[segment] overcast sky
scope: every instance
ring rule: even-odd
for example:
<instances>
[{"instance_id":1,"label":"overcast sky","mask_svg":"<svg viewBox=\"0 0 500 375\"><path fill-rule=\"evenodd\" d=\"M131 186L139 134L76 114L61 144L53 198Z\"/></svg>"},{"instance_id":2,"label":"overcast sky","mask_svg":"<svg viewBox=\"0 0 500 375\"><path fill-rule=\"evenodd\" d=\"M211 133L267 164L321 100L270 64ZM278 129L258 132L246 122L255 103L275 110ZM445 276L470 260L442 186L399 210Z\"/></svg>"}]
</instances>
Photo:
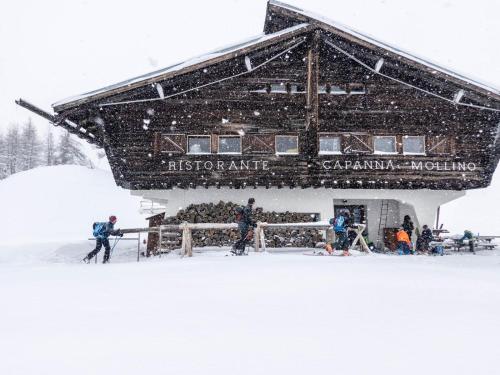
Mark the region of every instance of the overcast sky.
<instances>
[{"instance_id":1,"label":"overcast sky","mask_svg":"<svg viewBox=\"0 0 500 375\"><path fill-rule=\"evenodd\" d=\"M14 99L22 97L47 110L51 110L51 104L59 100L148 72L260 33L263 28L266 0L209 0L162 1L146 0L136 1L76 0L0 0L0 130L5 128L12 122L23 122L30 116L42 130L46 128L46 121L15 105ZM304 8L350 26L384 41L500 88L500 21L500 0L287 0L289 4Z\"/></svg>"}]
</instances>

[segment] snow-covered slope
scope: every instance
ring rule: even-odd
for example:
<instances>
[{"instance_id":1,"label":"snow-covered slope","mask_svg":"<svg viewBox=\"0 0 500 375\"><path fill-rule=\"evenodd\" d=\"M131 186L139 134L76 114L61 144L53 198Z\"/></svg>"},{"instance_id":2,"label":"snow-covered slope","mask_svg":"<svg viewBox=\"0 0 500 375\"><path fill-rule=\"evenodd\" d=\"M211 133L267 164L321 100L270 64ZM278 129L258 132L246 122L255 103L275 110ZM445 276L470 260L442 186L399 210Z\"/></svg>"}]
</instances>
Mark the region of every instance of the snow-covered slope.
<instances>
[{"instance_id":1,"label":"snow-covered slope","mask_svg":"<svg viewBox=\"0 0 500 375\"><path fill-rule=\"evenodd\" d=\"M446 204L441 207L441 217L440 221L451 233L462 233L466 228L481 235L500 235L500 169L494 175L492 183L488 188L468 191L465 197L459 199Z\"/></svg>"},{"instance_id":2,"label":"snow-covered slope","mask_svg":"<svg viewBox=\"0 0 500 375\"><path fill-rule=\"evenodd\" d=\"M239 375L276 374L408 375L437 374L469 375L498 374L500 294L499 257L492 252L486 254L436 257L398 256L309 257L298 254L251 254L247 257L226 257L217 253L185 258L170 256L133 263L89 264L45 264L33 266L15 266L0 263L0 293L2 304L0 311L0 373L7 375L193 374Z\"/></svg>"},{"instance_id":3,"label":"snow-covered slope","mask_svg":"<svg viewBox=\"0 0 500 375\"><path fill-rule=\"evenodd\" d=\"M117 227L143 226L146 222L138 213L139 198L131 196L128 191L117 187L110 172L78 166L54 166L52 167L43 167L16 174L0 182L0 225L2 236L2 244L18 244L52 242L66 242L84 240L91 235L91 224L96 221L104 221L112 214L118 217Z\"/></svg>"}]
</instances>

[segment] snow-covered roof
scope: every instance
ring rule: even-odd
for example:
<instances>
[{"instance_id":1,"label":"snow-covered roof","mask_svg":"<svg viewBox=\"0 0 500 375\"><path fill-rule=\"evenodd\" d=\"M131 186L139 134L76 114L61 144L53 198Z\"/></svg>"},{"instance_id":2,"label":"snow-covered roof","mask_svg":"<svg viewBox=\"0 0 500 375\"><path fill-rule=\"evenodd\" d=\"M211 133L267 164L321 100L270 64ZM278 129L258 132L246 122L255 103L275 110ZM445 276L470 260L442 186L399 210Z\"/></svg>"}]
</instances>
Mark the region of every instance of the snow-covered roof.
<instances>
[{"instance_id":1,"label":"snow-covered roof","mask_svg":"<svg viewBox=\"0 0 500 375\"><path fill-rule=\"evenodd\" d=\"M56 109L60 107L92 97L97 96L106 92L125 87L128 87L139 83L148 84L150 80L169 75L202 63L207 62L225 55L230 55L242 49L254 46L263 42L269 41L286 35L295 33L307 27L308 23L304 23L270 34L260 34L231 45L222 47L208 53L194 57L190 59L170 66L162 69L133 78L108 86L79 95L70 97L59 101L51 105Z\"/></svg>"},{"instance_id":2,"label":"snow-covered roof","mask_svg":"<svg viewBox=\"0 0 500 375\"><path fill-rule=\"evenodd\" d=\"M162 69L79 95L70 97L57 102L52 105L56 112L75 106L81 103L108 96L112 92L121 92L146 85L162 79L166 79L176 75L188 72L193 69L207 66L223 56L235 56L240 50L250 47L288 35L292 35L305 29L311 24L344 34L376 48L380 48L404 59L409 60L424 67L431 74L439 73L444 74L452 79L458 80L464 85L475 87L494 95L500 98L500 90L495 88L488 84L476 79L472 79L413 54L405 51L398 47L380 41L368 35L325 17L282 2L277 0L269 0L269 7L277 7L301 16L300 19L307 18L303 23L269 34L261 34L236 43L167 67Z\"/></svg>"},{"instance_id":3,"label":"snow-covered roof","mask_svg":"<svg viewBox=\"0 0 500 375\"><path fill-rule=\"evenodd\" d=\"M302 9L282 2L277 0L269 0L269 4L278 7L294 12L310 19L316 20L343 32L351 35L359 39L403 57L423 65L433 70L438 71L465 82L483 89L497 95L500 95L500 90L489 84L476 79L472 79L464 75L430 61L403 50L400 48L378 40L371 36L353 29L347 26L318 14L311 12Z\"/></svg>"}]
</instances>

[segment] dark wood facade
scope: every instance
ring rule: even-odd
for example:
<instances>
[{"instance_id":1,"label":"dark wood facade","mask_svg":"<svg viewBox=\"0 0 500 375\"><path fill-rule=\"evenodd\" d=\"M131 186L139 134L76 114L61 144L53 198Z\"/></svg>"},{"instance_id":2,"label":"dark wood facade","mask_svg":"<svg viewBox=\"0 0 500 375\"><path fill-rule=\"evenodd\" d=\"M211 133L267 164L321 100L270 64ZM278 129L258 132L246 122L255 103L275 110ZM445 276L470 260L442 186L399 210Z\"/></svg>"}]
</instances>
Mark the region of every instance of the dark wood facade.
<instances>
[{"instance_id":1,"label":"dark wood facade","mask_svg":"<svg viewBox=\"0 0 500 375\"><path fill-rule=\"evenodd\" d=\"M53 120L83 138L105 148L118 185L131 189L161 189L229 186L236 188L254 187L399 188L417 189L422 188L459 190L487 186L498 163L500 152L499 128L500 120L500 94L441 69L437 69L409 56L321 21L273 0L268 6L265 27L266 38L218 52L216 57L110 87L55 106L56 115ZM194 154L189 152L189 136L210 136L210 153ZM240 137L242 148L233 154L219 152L219 139L226 136ZM279 136L296 136L298 152L282 155L276 148ZM424 153L404 153L405 137L419 137L425 146ZM394 136L394 152L378 154L374 142L382 136ZM338 142L338 152L322 153L320 142L329 137Z\"/></svg>"}]
</instances>

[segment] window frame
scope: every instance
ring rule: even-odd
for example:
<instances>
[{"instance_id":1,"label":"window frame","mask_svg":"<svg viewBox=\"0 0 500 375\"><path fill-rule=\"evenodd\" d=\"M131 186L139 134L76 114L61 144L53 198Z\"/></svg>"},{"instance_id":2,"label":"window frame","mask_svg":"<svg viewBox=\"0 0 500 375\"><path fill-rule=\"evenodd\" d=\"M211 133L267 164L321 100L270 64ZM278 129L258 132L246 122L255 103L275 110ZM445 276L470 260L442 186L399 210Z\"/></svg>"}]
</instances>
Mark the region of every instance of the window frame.
<instances>
[{"instance_id":1,"label":"window frame","mask_svg":"<svg viewBox=\"0 0 500 375\"><path fill-rule=\"evenodd\" d=\"M263 155L275 155L275 134L254 133L250 133L246 134L242 137L243 144L243 148L242 150L243 154L262 156ZM258 140L259 145L264 145L264 150L257 151L252 149L253 143L252 145L252 140ZM261 138L269 138L269 145Z\"/></svg>"},{"instance_id":2,"label":"window frame","mask_svg":"<svg viewBox=\"0 0 500 375\"><path fill-rule=\"evenodd\" d=\"M427 137L426 138L426 155L431 156L446 156L455 155L456 152L455 147L455 141L453 137L441 135L432 135ZM443 142L445 147L449 149L449 151L439 152L436 150Z\"/></svg>"},{"instance_id":3,"label":"window frame","mask_svg":"<svg viewBox=\"0 0 500 375\"><path fill-rule=\"evenodd\" d=\"M281 135L275 135L275 155L280 156L296 156L300 154L299 145L299 135L291 134L283 134ZM296 153L282 152L278 152L277 142L279 137L294 137L297 141L297 151Z\"/></svg>"},{"instance_id":4,"label":"window frame","mask_svg":"<svg viewBox=\"0 0 500 375\"><path fill-rule=\"evenodd\" d=\"M208 135L204 134L202 135L187 135L187 147L186 154L189 155L211 155L212 153L212 135ZM189 142L190 138L209 138L209 152L195 153L190 152L190 144Z\"/></svg>"},{"instance_id":5,"label":"window frame","mask_svg":"<svg viewBox=\"0 0 500 375\"><path fill-rule=\"evenodd\" d=\"M187 152L187 146L188 146L186 134L178 133L160 133L160 153L167 154L186 154ZM170 137L172 137L173 136L179 136L183 137L183 141L184 141L186 146L186 150L168 151L163 150L162 148L165 138L169 138L168 143L169 142L170 143L175 146L179 148L182 148L174 142L173 141Z\"/></svg>"},{"instance_id":6,"label":"window frame","mask_svg":"<svg viewBox=\"0 0 500 375\"><path fill-rule=\"evenodd\" d=\"M240 135L218 135L217 144L217 154L222 155L242 155L243 151L243 145L242 136ZM223 138L239 138L240 150L239 152L221 152L220 149L220 139Z\"/></svg>"},{"instance_id":7,"label":"window frame","mask_svg":"<svg viewBox=\"0 0 500 375\"><path fill-rule=\"evenodd\" d=\"M426 138L426 136L402 135L402 151L403 155L422 156L423 156L427 155ZM423 139L423 149L424 151L422 153L406 152L404 143L405 137L406 139L411 138L419 138Z\"/></svg>"},{"instance_id":8,"label":"window frame","mask_svg":"<svg viewBox=\"0 0 500 375\"><path fill-rule=\"evenodd\" d=\"M373 149L373 154L376 155L397 155L398 153L397 141L397 137L392 135L373 135L372 139ZM377 138L393 138L394 140L394 152L377 151L375 147L375 142Z\"/></svg>"},{"instance_id":9,"label":"window frame","mask_svg":"<svg viewBox=\"0 0 500 375\"><path fill-rule=\"evenodd\" d=\"M342 134L332 133L319 133L318 136L318 155L341 155L344 153L342 152L343 146L343 136ZM340 151L321 151L320 147L321 141L320 143L321 138L338 138L339 140Z\"/></svg>"}]
</instances>

